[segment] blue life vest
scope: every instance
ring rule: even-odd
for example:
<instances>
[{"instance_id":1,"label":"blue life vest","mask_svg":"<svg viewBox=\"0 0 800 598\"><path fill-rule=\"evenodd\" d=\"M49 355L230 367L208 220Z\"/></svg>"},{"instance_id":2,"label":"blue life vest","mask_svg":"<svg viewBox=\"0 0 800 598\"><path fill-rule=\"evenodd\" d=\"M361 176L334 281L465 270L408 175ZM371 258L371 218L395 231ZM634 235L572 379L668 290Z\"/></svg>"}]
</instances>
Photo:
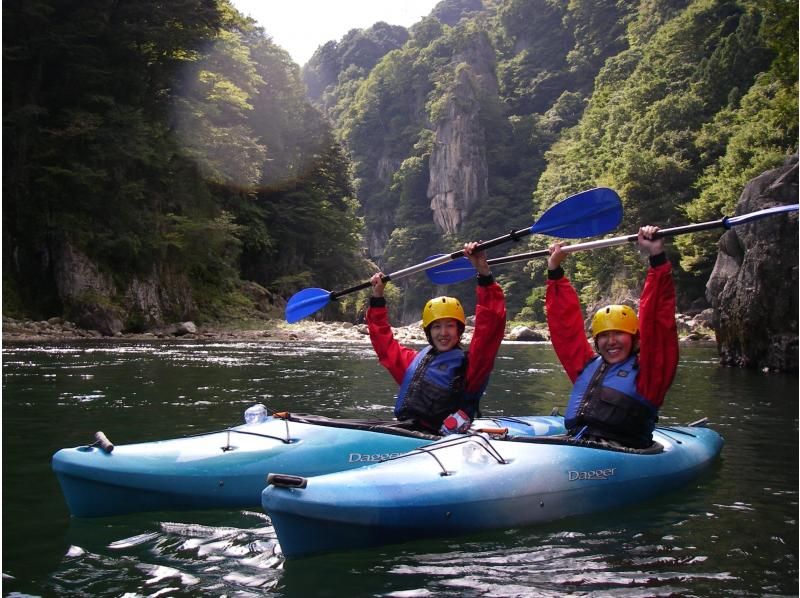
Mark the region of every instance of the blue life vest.
<instances>
[{"instance_id":1,"label":"blue life vest","mask_svg":"<svg viewBox=\"0 0 800 598\"><path fill-rule=\"evenodd\" d=\"M623 362L611 365L598 356L591 360L580 374L573 387L565 416L565 425L571 436L597 436L616 441L635 448L646 448L652 444L652 433L658 418L658 410L637 391L636 386L639 371L637 355L633 355Z\"/></svg>"},{"instance_id":2,"label":"blue life vest","mask_svg":"<svg viewBox=\"0 0 800 598\"><path fill-rule=\"evenodd\" d=\"M477 410L477 403L483 392L483 388L477 393L465 393L466 379L467 354L460 347L441 353L428 346L420 351L405 372L396 401L394 413L398 419L415 419L432 430L438 431L444 419L461 408L472 418Z\"/></svg>"}]
</instances>

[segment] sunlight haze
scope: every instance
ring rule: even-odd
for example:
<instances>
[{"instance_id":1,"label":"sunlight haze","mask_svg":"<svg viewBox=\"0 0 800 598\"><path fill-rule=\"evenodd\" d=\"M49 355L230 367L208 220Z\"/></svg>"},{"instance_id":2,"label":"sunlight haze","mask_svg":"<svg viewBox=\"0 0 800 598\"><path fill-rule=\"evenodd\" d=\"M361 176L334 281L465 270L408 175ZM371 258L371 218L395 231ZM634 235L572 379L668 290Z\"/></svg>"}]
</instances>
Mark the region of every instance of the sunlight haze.
<instances>
[{"instance_id":1,"label":"sunlight haze","mask_svg":"<svg viewBox=\"0 0 800 598\"><path fill-rule=\"evenodd\" d=\"M351 28L367 28L379 21L409 27L431 12L440 0L280 0L231 0L239 12L256 20L276 44L287 50L296 63L302 66L308 61L318 47L331 40L339 41Z\"/></svg>"}]
</instances>

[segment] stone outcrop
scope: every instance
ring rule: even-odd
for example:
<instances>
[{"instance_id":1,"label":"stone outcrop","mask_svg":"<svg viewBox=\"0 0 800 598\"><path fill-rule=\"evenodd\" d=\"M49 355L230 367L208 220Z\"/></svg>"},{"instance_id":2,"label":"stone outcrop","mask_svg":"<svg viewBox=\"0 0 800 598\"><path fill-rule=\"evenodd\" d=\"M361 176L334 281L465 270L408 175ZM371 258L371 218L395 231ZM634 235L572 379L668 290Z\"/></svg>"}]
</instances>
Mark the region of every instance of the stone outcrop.
<instances>
[{"instance_id":1,"label":"stone outcrop","mask_svg":"<svg viewBox=\"0 0 800 598\"><path fill-rule=\"evenodd\" d=\"M49 324L23 325L11 320L7 322L13 334L24 336L35 335L37 331L46 336L51 335L59 338L100 336L117 337L127 334L150 334L159 337L197 336L197 326L191 321L197 316L191 284L187 276L166 266L155 264L148 275L130 278L126 283L121 283L102 271L93 260L66 240L53 253L53 266L56 285L63 308L64 326L57 326L54 322L63 321L55 317ZM264 320L272 318L283 319L286 303L284 299L254 282L242 281L238 291L252 303L251 317Z\"/></svg>"},{"instance_id":2,"label":"stone outcrop","mask_svg":"<svg viewBox=\"0 0 800 598\"><path fill-rule=\"evenodd\" d=\"M722 364L780 371L798 371L798 217L796 211L734 226L721 237L717 262L706 286L706 297L715 311L712 320ZM736 215L745 214L777 205L797 203L798 194L798 163L796 154L782 167L765 173L750 181L743 191L736 208Z\"/></svg>"},{"instance_id":3,"label":"stone outcrop","mask_svg":"<svg viewBox=\"0 0 800 598\"><path fill-rule=\"evenodd\" d=\"M123 304L126 310L132 316L128 319L134 327L140 330L146 330L161 326L168 322L191 319L195 311L190 283L185 275L178 275L166 268L154 267L150 274L143 279L135 278L131 280L124 292Z\"/></svg>"},{"instance_id":4,"label":"stone outcrop","mask_svg":"<svg viewBox=\"0 0 800 598\"><path fill-rule=\"evenodd\" d=\"M69 242L63 242L54 253L54 276L59 297L64 308L64 315L79 328L97 331L104 336L116 336L125 331L139 332L159 327L170 321L183 321L191 319L194 309L190 284L185 275L176 275L165 269L154 268L148 277L133 278L122 291L118 288L111 276L101 271L91 259Z\"/></svg>"},{"instance_id":5,"label":"stone outcrop","mask_svg":"<svg viewBox=\"0 0 800 598\"><path fill-rule=\"evenodd\" d=\"M54 256L54 273L58 295L70 319L82 328L98 331L105 336L113 336L120 333L124 329L123 314L118 307L112 304L109 298L114 294L114 284L109 276L101 272L89 258L68 242L63 242Z\"/></svg>"},{"instance_id":6,"label":"stone outcrop","mask_svg":"<svg viewBox=\"0 0 800 598\"><path fill-rule=\"evenodd\" d=\"M456 65L454 85L445 115L437 124L434 146L429 161L430 176L427 193L435 222L441 231L451 234L460 230L465 217L472 207L484 201L488 195L488 174L485 133L481 118L481 97L497 97L494 53L488 39L481 35L478 43L468 45L464 53L453 57Z\"/></svg>"},{"instance_id":7,"label":"stone outcrop","mask_svg":"<svg viewBox=\"0 0 800 598\"><path fill-rule=\"evenodd\" d=\"M255 309L266 316L283 318L287 301L282 297L272 292L253 281L243 281L240 286L240 291L253 302Z\"/></svg>"}]
</instances>

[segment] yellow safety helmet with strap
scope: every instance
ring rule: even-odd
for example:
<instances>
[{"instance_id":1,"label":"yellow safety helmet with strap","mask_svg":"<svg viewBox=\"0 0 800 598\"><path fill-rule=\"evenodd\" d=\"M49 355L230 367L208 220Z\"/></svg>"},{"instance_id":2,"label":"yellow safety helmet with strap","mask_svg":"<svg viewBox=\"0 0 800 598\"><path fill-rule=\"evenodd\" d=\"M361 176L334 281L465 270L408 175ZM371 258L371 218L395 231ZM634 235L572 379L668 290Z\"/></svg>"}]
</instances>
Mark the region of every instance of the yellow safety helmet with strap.
<instances>
[{"instance_id":1,"label":"yellow safety helmet with strap","mask_svg":"<svg viewBox=\"0 0 800 598\"><path fill-rule=\"evenodd\" d=\"M639 324L637 316L633 309L625 305L608 305L598 310L593 317L591 324L592 336L596 338L600 333L608 331L620 331L635 335L639 329Z\"/></svg>"},{"instance_id":2,"label":"yellow safety helmet with strap","mask_svg":"<svg viewBox=\"0 0 800 598\"><path fill-rule=\"evenodd\" d=\"M427 329L430 324L437 320L447 318L452 318L458 321L463 325L466 325L466 320L463 308L458 300L451 297L442 296L431 299L427 302L423 309L422 316L422 325L423 329Z\"/></svg>"}]
</instances>

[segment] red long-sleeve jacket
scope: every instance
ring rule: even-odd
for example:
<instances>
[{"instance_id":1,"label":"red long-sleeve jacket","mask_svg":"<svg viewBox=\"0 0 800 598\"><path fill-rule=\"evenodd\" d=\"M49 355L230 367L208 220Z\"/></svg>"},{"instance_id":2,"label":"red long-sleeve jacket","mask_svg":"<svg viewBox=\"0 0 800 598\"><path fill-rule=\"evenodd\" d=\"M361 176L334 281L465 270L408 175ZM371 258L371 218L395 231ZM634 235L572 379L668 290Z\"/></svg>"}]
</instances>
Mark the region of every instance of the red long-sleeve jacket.
<instances>
[{"instance_id":1,"label":"red long-sleeve jacket","mask_svg":"<svg viewBox=\"0 0 800 598\"><path fill-rule=\"evenodd\" d=\"M679 358L677 328L675 320L676 302L671 265L668 260L649 268L640 300L639 313L639 374L637 378L637 391L658 409L661 405L667 392L673 381ZM570 380L574 382L587 363L596 355L586 336L583 319L577 294L567 278L563 276L556 279L548 279L546 293L546 311L553 347Z\"/></svg>"},{"instance_id":2,"label":"red long-sleeve jacket","mask_svg":"<svg viewBox=\"0 0 800 598\"><path fill-rule=\"evenodd\" d=\"M466 392L476 392L485 384L492 370L495 358L505 333L506 311L504 294L500 286L493 282L486 286L478 285L475 327L469 349L469 356L466 375ZM398 384L402 383L405 372L417 354L416 350L401 345L393 336L386 307L369 307L366 316L371 341L381 364L388 370Z\"/></svg>"}]
</instances>

